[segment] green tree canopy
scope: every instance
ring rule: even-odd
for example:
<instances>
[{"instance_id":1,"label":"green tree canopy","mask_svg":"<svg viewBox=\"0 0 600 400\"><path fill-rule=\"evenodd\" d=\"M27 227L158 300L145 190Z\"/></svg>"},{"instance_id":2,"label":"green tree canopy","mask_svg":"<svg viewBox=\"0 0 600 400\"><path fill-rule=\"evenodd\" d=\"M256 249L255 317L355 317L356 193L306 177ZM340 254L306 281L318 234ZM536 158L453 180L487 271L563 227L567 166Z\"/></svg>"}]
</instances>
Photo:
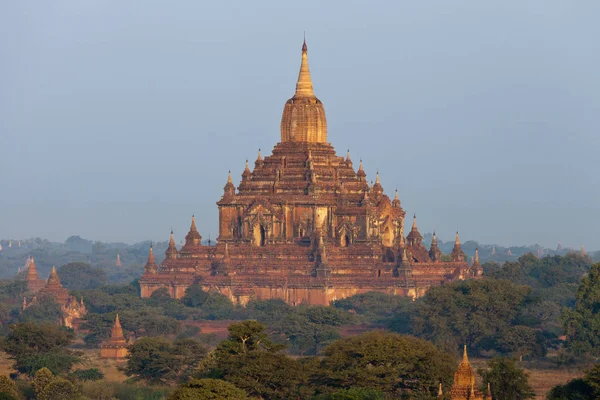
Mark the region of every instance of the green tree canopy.
<instances>
[{"instance_id":1,"label":"green tree canopy","mask_svg":"<svg viewBox=\"0 0 600 400\"><path fill-rule=\"evenodd\" d=\"M529 384L528 379L528 374L521 368L517 364L514 359L505 357L498 357L489 361L486 369L478 369L478 374L483 378L484 388L489 384L491 388L493 400L520 400L524 399L535 398L535 393Z\"/></svg>"},{"instance_id":2,"label":"green tree canopy","mask_svg":"<svg viewBox=\"0 0 600 400\"><path fill-rule=\"evenodd\" d=\"M58 268L57 272L63 285L67 288L72 290L95 289L100 287L106 284L107 280L105 271L101 269L92 267L90 264L82 262L72 262L64 265Z\"/></svg>"},{"instance_id":3,"label":"green tree canopy","mask_svg":"<svg viewBox=\"0 0 600 400\"><path fill-rule=\"evenodd\" d=\"M566 344L574 353L579 355L588 353L596 356L600 356L600 262L593 265L588 275L582 280L577 292L577 300L574 309L565 309L561 317L563 327L567 340Z\"/></svg>"},{"instance_id":4,"label":"green tree canopy","mask_svg":"<svg viewBox=\"0 0 600 400\"><path fill-rule=\"evenodd\" d=\"M126 375L151 384L168 384L185 380L190 376L207 354L207 349L194 339L182 339L172 342L162 337L145 337L138 340L131 346L124 371Z\"/></svg>"},{"instance_id":5,"label":"green tree canopy","mask_svg":"<svg viewBox=\"0 0 600 400\"><path fill-rule=\"evenodd\" d=\"M246 321L229 325L229 337L220 343L215 352L215 360L207 374L209 377L223 379L246 391L248 395L268 399L281 399L310 398L313 392L312 388L308 385L308 375L306 370L300 362L281 353L283 346L275 344L270 340L265 330L265 326L257 321Z\"/></svg>"},{"instance_id":6,"label":"green tree canopy","mask_svg":"<svg viewBox=\"0 0 600 400\"><path fill-rule=\"evenodd\" d=\"M183 385L170 395L168 400L193 400L197 399L228 400L243 400L248 398L245 391L226 381L215 379L203 378L205 379L194 379Z\"/></svg>"},{"instance_id":7,"label":"green tree canopy","mask_svg":"<svg viewBox=\"0 0 600 400\"><path fill-rule=\"evenodd\" d=\"M11 325L9 334L2 343L3 350L15 361L12 367L19 372L33 376L37 370L46 367L55 374L67 373L74 364L81 361L80 354L67 348L72 342L75 336L73 331L49 323L37 324L28 322Z\"/></svg>"},{"instance_id":8,"label":"green tree canopy","mask_svg":"<svg viewBox=\"0 0 600 400\"><path fill-rule=\"evenodd\" d=\"M411 333L432 341L450 351L456 351L465 343L473 354L478 354L482 350L494 349L501 352L515 352L524 351L537 356L545 355L544 336L531 329L523 328L514 328L523 312L533 300L530 296L530 287L517 285L505 280L482 279L456 282L438 287L430 288L424 297L417 301L415 309L410 315ZM400 318L407 318L404 314Z\"/></svg>"},{"instance_id":9,"label":"green tree canopy","mask_svg":"<svg viewBox=\"0 0 600 400\"><path fill-rule=\"evenodd\" d=\"M429 342L410 336L404 336L383 331L375 331L338 340L326 348L316 379L316 383L333 388L342 388L357 387L377 390L389 395L414 397L431 396L437 393L439 382L450 386L455 365L453 357L437 348Z\"/></svg>"}]
</instances>

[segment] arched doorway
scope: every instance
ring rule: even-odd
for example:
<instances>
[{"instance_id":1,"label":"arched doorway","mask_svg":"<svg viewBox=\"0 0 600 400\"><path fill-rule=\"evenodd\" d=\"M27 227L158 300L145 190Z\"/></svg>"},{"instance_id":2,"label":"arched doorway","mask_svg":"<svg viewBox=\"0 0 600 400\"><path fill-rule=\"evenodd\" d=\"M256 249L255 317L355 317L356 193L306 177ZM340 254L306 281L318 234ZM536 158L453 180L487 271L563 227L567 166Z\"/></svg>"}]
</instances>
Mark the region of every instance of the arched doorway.
<instances>
[{"instance_id":1,"label":"arched doorway","mask_svg":"<svg viewBox=\"0 0 600 400\"><path fill-rule=\"evenodd\" d=\"M391 230L389 226L387 227L386 227L382 236L382 242L385 247L392 247L393 243L393 235Z\"/></svg>"},{"instance_id":2,"label":"arched doorway","mask_svg":"<svg viewBox=\"0 0 600 400\"><path fill-rule=\"evenodd\" d=\"M340 239L340 246L343 247L348 247L350 243L350 239L348 235L344 234L343 234Z\"/></svg>"},{"instance_id":3,"label":"arched doorway","mask_svg":"<svg viewBox=\"0 0 600 400\"><path fill-rule=\"evenodd\" d=\"M265 246L266 242L266 231L262 225L258 224L257 223L254 227L253 232L253 241L254 245L258 247L261 246Z\"/></svg>"}]
</instances>

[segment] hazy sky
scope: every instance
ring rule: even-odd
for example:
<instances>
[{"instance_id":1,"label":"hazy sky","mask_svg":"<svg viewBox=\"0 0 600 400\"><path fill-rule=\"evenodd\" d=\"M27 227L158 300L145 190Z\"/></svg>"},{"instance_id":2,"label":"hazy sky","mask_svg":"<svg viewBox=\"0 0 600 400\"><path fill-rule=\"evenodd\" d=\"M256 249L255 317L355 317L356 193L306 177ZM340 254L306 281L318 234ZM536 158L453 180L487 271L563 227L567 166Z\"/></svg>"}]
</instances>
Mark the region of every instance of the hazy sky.
<instances>
[{"instance_id":1,"label":"hazy sky","mask_svg":"<svg viewBox=\"0 0 600 400\"><path fill-rule=\"evenodd\" d=\"M110 241L166 240L172 226L179 241L186 233L193 213L204 237L217 235L217 202L229 169L238 182L247 157L253 164L258 147L268 154L280 137L279 125L284 102L293 95L300 62L303 30L307 36L311 71L316 94L326 106L329 140L343 156L349 147L355 164L362 157L370 180L378 169L388 195L397 188L408 216L416 212L422 233L435 227L441 238L449 241L457 228L463 239L505 245L534 244L555 247L559 240L574 247L600 248L600 1L586 1L304 1L71 1L2 1L0 9L0 238L25 238L36 236L62 241L71 235Z\"/></svg>"}]
</instances>

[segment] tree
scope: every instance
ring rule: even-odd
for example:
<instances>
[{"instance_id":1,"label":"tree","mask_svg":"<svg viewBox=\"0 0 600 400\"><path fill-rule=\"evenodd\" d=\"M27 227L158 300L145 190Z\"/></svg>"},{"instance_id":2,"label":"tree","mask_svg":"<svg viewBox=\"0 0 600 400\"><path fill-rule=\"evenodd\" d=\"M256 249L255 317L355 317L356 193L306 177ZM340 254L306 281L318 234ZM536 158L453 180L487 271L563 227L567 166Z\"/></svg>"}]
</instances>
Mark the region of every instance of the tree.
<instances>
[{"instance_id":1,"label":"tree","mask_svg":"<svg viewBox=\"0 0 600 400\"><path fill-rule=\"evenodd\" d=\"M561 317L563 328L567 339L566 344L575 354L579 355L588 353L596 356L600 356L600 262L593 265L589 273L581 282L577 291L575 309L565 309Z\"/></svg>"},{"instance_id":2,"label":"tree","mask_svg":"<svg viewBox=\"0 0 600 400\"><path fill-rule=\"evenodd\" d=\"M409 297L400 296L387 294L379 292L368 292L359 294L343 299L334 301L332 305L336 308L354 312L359 315L364 317L368 322L381 322L385 321L391 317L393 313L397 313L413 307L414 304Z\"/></svg>"},{"instance_id":3,"label":"tree","mask_svg":"<svg viewBox=\"0 0 600 400\"><path fill-rule=\"evenodd\" d=\"M57 323L62 315L62 312L59 304L52 297L46 296L40 296L35 302L31 304L17 317L20 322L31 322L40 323L44 322L49 323Z\"/></svg>"},{"instance_id":4,"label":"tree","mask_svg":"<svg viewBox=\"0 0 600 400\"><path fill-rule=\"evenodd\" d=\"M439 383L450 386L455 360L448 354L439 350L431 343L421 339L382 331L375 331L338 340L326 348L316 378L316 383L332 388L343 388L356 387L377 390L389 395L398 396L421 397L432 396L437 393Z\"/></svg>"},{"instance_id":5,"label":"tree","mask_svg":"<svg viewBox=\"0 0 600 400\"><path fill-rule=\"evenodd\" d=\"M201 307L205 303L208 298L208 292L204 291L201 286L197 284L193 284L186 289L184 296L181 300L186 306L191 307Z\"/></svg>"},{"instance_id":6,"label":"tree","mask_svg":"<svg viewBox=\"0 0 600 400\"><path fill-rule=\"evenodd\" d=\"M478 373L483 379L484 387L490 385L493 399L498 400L518 400L531 398L535 398L535 393L529 384L528 379L528 374L521 368L517 364L514 359L505 357L497 357L487 362L488 369L478 369Z\"/></svg>"},{"instance_id":7,"label":"tree","mask_svg":"<svg viewBox=\"0 0 600 400\"><path fill-rule=\"evenodd\" d=\"M67 288L73 290L96 289L106 284L107 280L105 271L101 269L92 267L90 264L82 262L73 262L61 266L57 271L62 284Z\"/></svg>"},{"instance_id":8,"label":"tree","mask_svg":"<svg viewBox=\"0 0 600 400\"><path fill-rule=\"evenodd\" d=\"M0 374L0 399L4 399L8 400L11 399L16 400L21 398L21 396L16 385L9 377Z\"/></svg>"},{"instance_id":9,"label":"tree","mask_svg":"<svg viewBox=\"0 0 600 400\"><path fill-rule=\"evenodd\" d=\"M73 331L49 323L37 324L28 322L11 325L9 334L2 343L3 350L15 361L13 368L19 372L33 376L37 370L46 367L55 374L67 373L73 365L81 361L81 354L67 348L72 342L75 336Z\"/></svg>"},{"instance_id":10,"label":"tree","mask_svg":"<svg viewBox=\"0 0 600 400\"><path fill-rule=\"evenodd\" d=\"M44 389L36 396L38 400L76 400L80 398L80 393L78 389L69 381L62 378L56 377L44 387Z\"/></svg>"},{"instance_id":11,"label":"tree","mask_svg":"<svg viewBox=\"0 0 600 400\"><path fill-rule=\"evenodd\" d=\"M194 339L185 339L177 340L172 343L163 337L145 337L138 340L131 346L124 371L127 376L131 376L136 380L141 380L151 384L165 384L187 379L207 354L207 349Z\"/></svg>"},{"instance_id":12,"label":"tree","mask_svg":"<svg viewBox=\"0 0 600 400\"><path fill-rule=\"evenodd\" d=\"M37 399L38 398L46 386L54 379L54 375L49 369L44 367L40 369L35 373L33 383L33 389Z\"/></svg>"},{"instance_id":13,"label":"tree","mask_svg":"<svg viewBox=\"0 0 600 400\"><path fill-rule=\"evenodd\" d=\"M415 309L410 316L411 333L428 340L450 351L455 351L464 344L468 346L472 353L477 354L482 350L514 351L514 346L495 346L499 343L497 339L503 337L531 300L529 287L516 285L506 280L482 279L456 282L438 287L430 288L424 297L417 301ZM535 342L525 344L521 341L519 347L530 347L535 346ZM521 334L521 339L528 337L532 340L538 336L525 336Z\"/></svg>"},{"instance_id":14,"label":"tree","mask_svg":"<svg viewBox=\"0 0 600 400\"><path fill-rule=\"evenodd\" d=\"M168 400L185 400L202 399L225 400L243 400L248 398L245 391L226 381L215 379L203 378L205 379L194 379L183 385L170 395Z\"/></svg>"},{"instance_id":15,"label":"tree","mask_svg":"<svg viewBox=\"0 0 600 400\"><path fill-rule=\"evenodd\" d=\"M547 397L547 400L597 400L600 396L600 363L598 363L582 378L575 379L571 380L565 384L556 386L550 391Z\"/></svg>"},{"instance_id":16,"label":"tree","mask_svg":"<svg viewBox=\"0 0 600 400\"><path fill-rule=\"evenodd\" d=\"M266 399L282 399L309 398L314 393L308 384L308 374L301 363L281 353L283 346L275 344L268 338L264 325L256 321L245 321L229 325L229 337L220 343L215 352L215 360L206 375L211 378L223 379L246 391L248 395L260 397Z\"/></svg>"}]
</instances>

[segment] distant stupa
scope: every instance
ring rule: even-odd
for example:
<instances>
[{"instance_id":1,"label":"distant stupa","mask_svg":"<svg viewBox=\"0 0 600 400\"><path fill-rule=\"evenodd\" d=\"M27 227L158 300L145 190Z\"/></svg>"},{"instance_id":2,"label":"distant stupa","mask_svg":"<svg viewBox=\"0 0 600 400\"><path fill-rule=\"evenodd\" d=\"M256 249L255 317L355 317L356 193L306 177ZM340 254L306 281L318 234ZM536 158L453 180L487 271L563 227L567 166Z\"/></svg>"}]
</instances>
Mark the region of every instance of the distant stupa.
<instances>
[{"instance_id":1,"label":"distant stupa","mask_svg":"<svg viewBox=\"0 0 600 400\"><path fill-rule=\"evenodd\" d=\"M118 252L117 256L116 263L115 262L116 267L122 267L122 263L120 258L120 254Z\"/></svg>"},{"instance_id":2,"label":"distant stupa","mask_svg":"<svg viewBox=\"0 0 600 400\"><path fill-rule=\"evenodd\" d=\"M510 247L507 252L508 257L509 256L512 256L512 251L511 253Z\"/></svg>"},{"instance_id":3,"label":"distant stupa","mask_svg":"<svg viewBox=\"0 0 600 400\"><path fill-rule=\"evenodd\" d=\"M587 254L585 250L583 243L581 246L581 256L586 256Z\"/></svg>"},{"instance_id":4,"label":"distant stupa","mask_svg":"<svg viewBox=\"0 0 600 400\"><path fill-rule=\"evenodd\" d=\"M491 255L495 255L496 253L495 246L492 247Z\"/></svg>"},{"instance_id":5,"label":"distant stupa","mask_svg":"<svg viewBox=\"0 0 600 400\"><path fill-rule=\"evenodd\" d=\"M563 250L563 247L561 241L559 241L557 247L557 251L559 251Z\"/></svg>"},{"instance_id":6,"label":"distant stupa","mask_svg":"<svg viewBox=\"0 0 600 400\"><path fill-rule=\"evenodd\" d=\"M9 240L9 244L8 247L11 248L12 246L12 240Z\"/></svg>"},{"instance_id":7,"label":"distant stupa","mask_svg":"<svg viewBox=\"0 0 600 400\"><path fill-rule=\"evenodd\" d=\"M19 249L21 246L21 242L19 239L18 244Z\"/></svg>"},{"instance_id":8,"label":"distant stupa","mask_svg":"<svg viewBox=\"0 0 600 400\"><path fill-rule=\"evenodd\" d=\"M543 250L542 248L538 248L537 253L538 258L541 258L543 255Z\"/></svg>"}]
</instances>

